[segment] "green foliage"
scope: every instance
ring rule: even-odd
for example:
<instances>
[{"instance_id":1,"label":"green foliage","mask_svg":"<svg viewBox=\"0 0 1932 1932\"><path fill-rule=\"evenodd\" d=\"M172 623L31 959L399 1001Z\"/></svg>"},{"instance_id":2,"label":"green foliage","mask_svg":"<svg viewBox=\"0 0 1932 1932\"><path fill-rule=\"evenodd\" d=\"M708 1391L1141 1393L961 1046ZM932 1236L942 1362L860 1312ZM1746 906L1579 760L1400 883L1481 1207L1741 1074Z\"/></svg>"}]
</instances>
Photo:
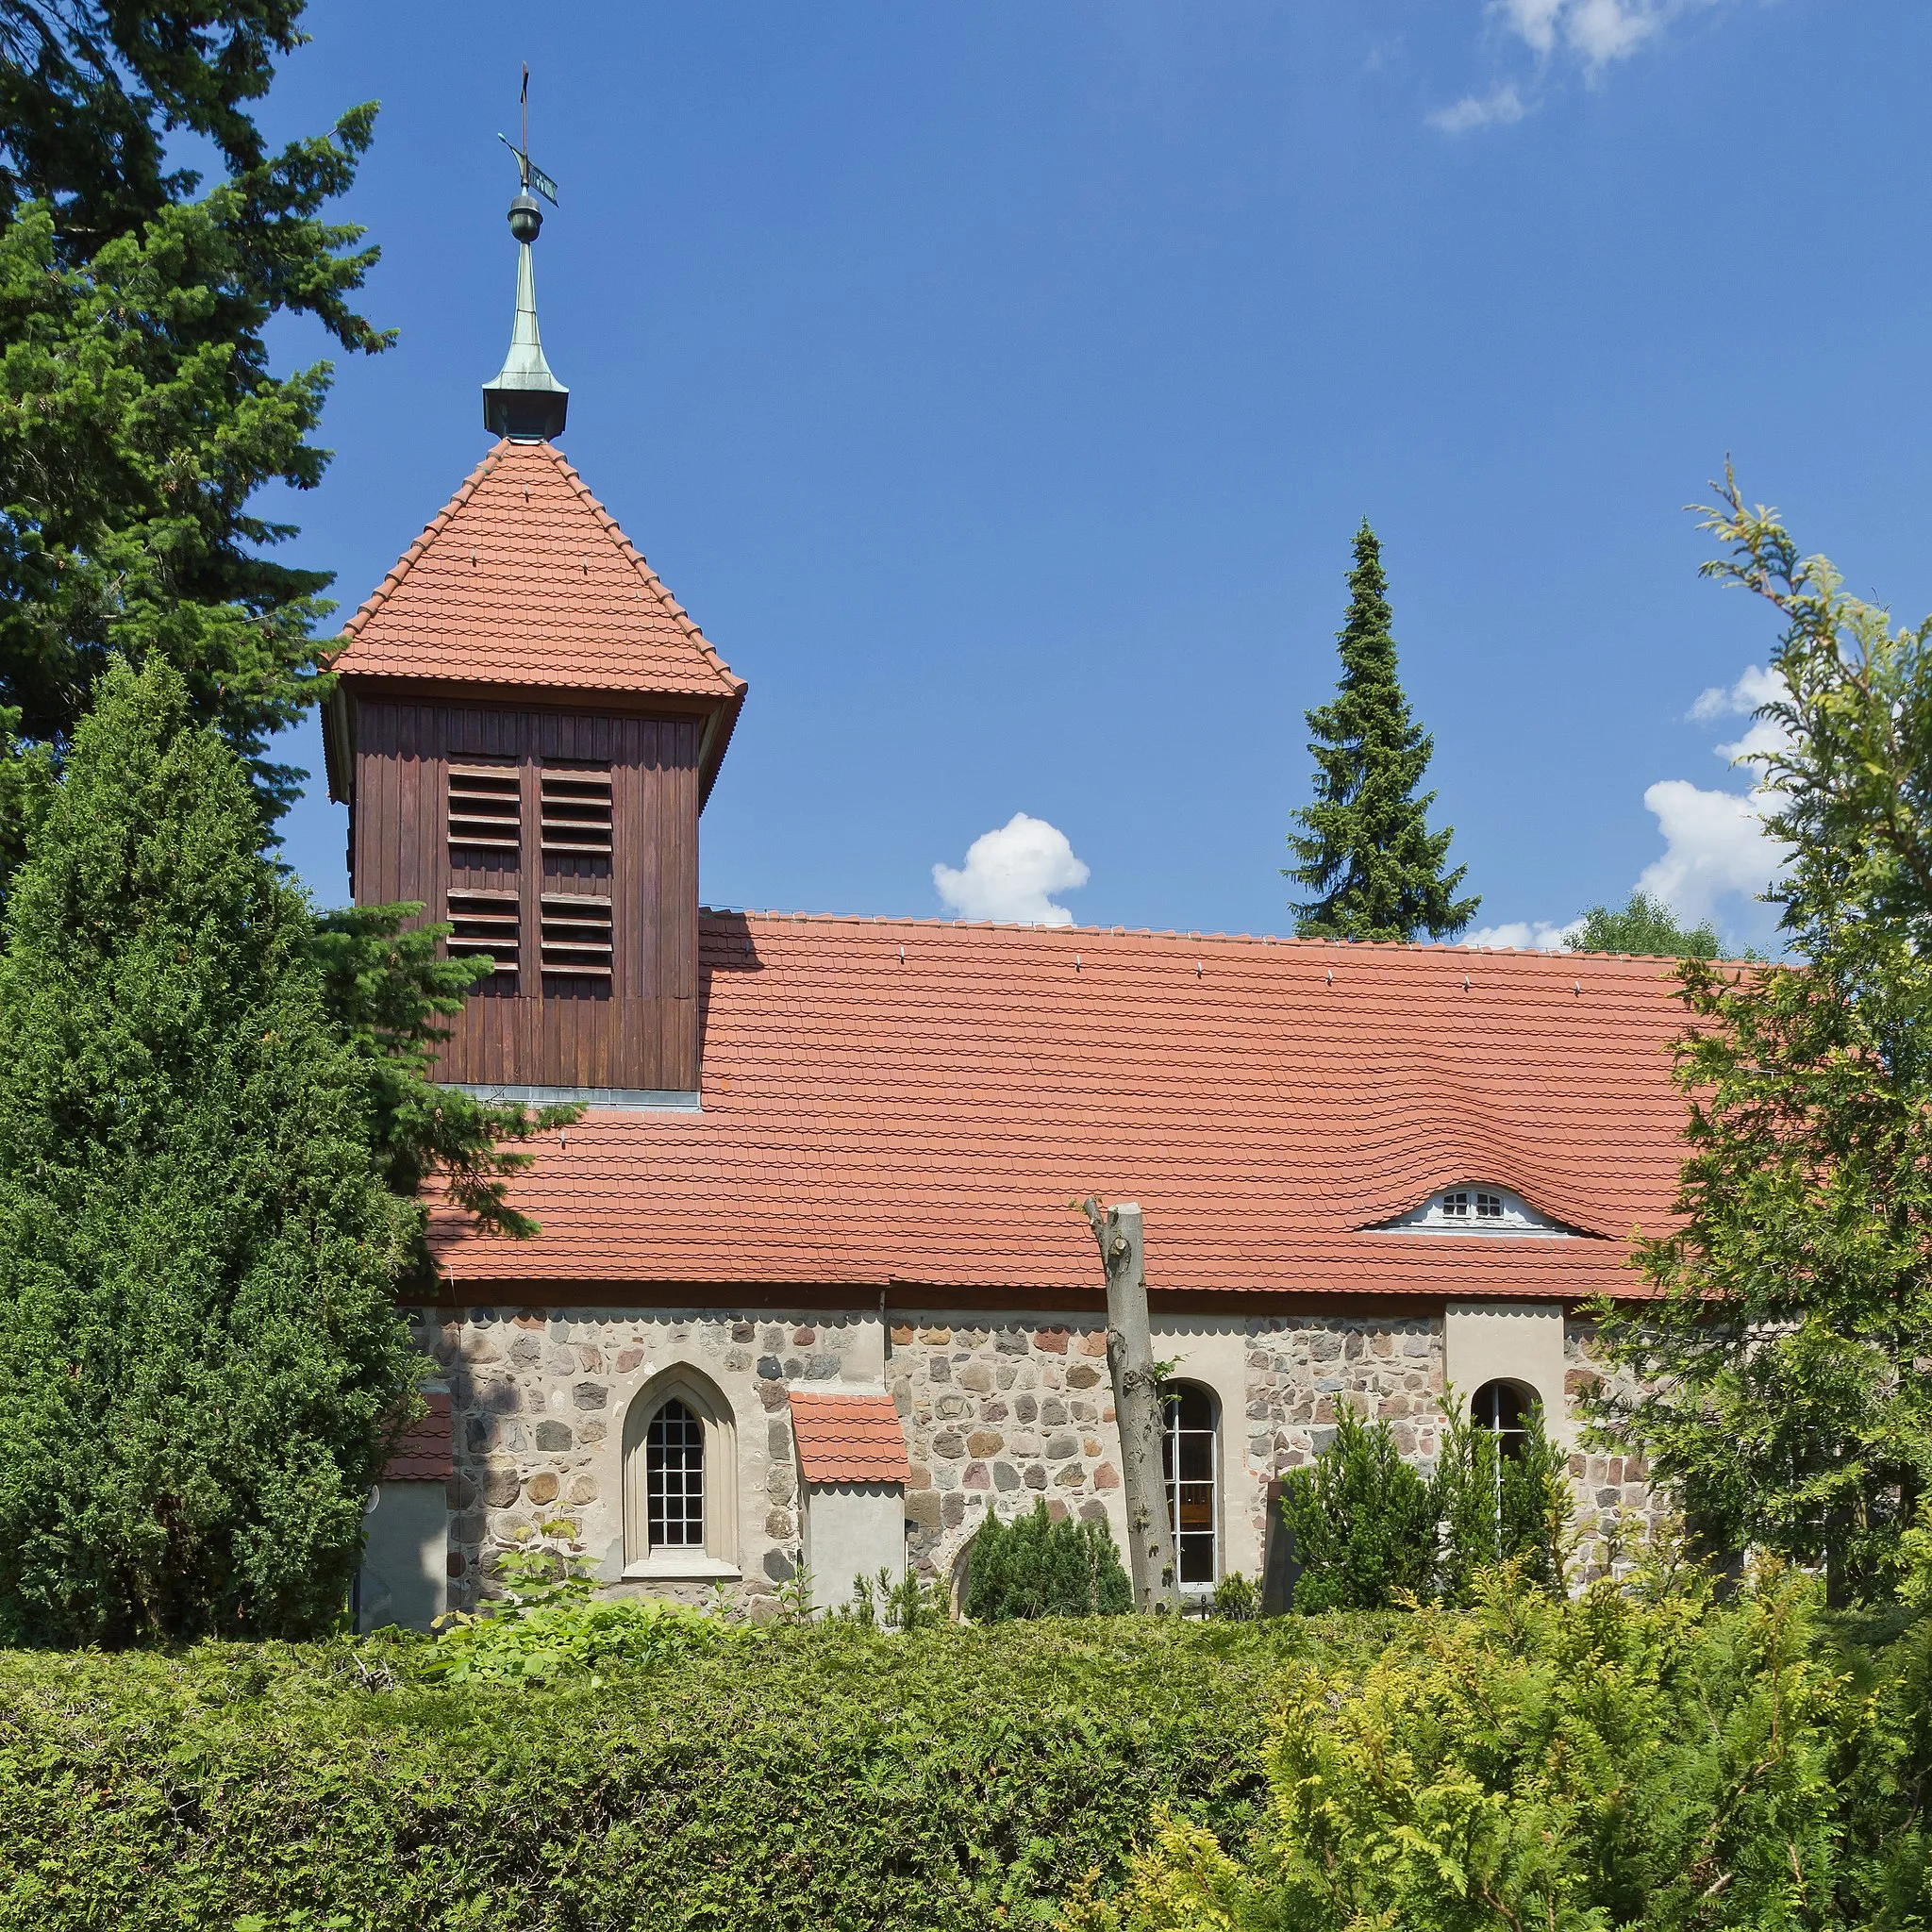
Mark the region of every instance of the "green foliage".
<instances>
[{"instance_id":1,"label":"green foliage","mask_svg":"<svg viewBox=\"0 0 1932 1932\"><path fill-rule=\"evenodd\" d=\"M1298 863L1283 873L1309 895L1295 906L1299 936L1411 941L1424 934L1440 941L1463 930L1479 907L1480 897L1456 898L1467 869L1444 870L1453 829L1431 833L1426 817L1436 793L1416 794L1433 752L1432 739L1413 722L1400 679L1378 541L1365 519L1355 539L1350 608L1339 640L1342 674L1335 701L1307 714L1317 769L1314 802L1293 814L1302 827L1287 840Z\"/></svg>"},{"instance_id":2,"label":"green foliage","mask_svg":"<svg viewBox=\"0 0 1932 1932\"><path fill-rule=\"evenodd\" d=\"M1280 1506L1301 1572L1293 1587L1292 1607L1307 1614L1341 1609L1382 1609L1409 1599L1467 1604L1486 1574L1503 1570L1520 1581L1554 1591L1563 1582L1563 1547L1573 1503L1565 1457L1544 1434L1540 1407L1531 1408L1518 1455L1503 1455L1495 1433L1473 1424L1453 1394L1447 1397L1441 1452L1433 1474L1426 1478L1404 1460L1387 1422L1367 1423L1352 1406L1340 1410L1334 1440L1310 1464L1289 1474Z\"/></svg>"},{"instance_id":3,"label":"green foliage","mask_svg":"<svg viewBox=\"0 0 1932 1932\"><path fill-rule=\"evenodd\" d=\"M1259 1615L1260 1600L1259 1592L1254 1582L1239 1570L1224 1574L1216 1585L1213 1600L1214 1615L1219 1618L1236 1621L1249 1621Z\"/></svg>"},{"instance_id":4,"label":"green foliage","mask_svg":"<svg viewBox=\"0 0 1932 1932\"><path fill-rule=\"evenodd\" d=\"M444 924L407 925L425 909L420 904L403 904L333 910L317 918L313 947L332 1018L365 1067L373 1101L373 1139L381 1174L398 1197L411 1202L439 1184L448 1203L485 1228L511 1238L528 1238L538 1225L508 1202L508 1181L530 1163L521 1146L541 1132L555 1131L580 1117L582 1108L567 1105L534 1109L487 1101L430 1080L436 1052L467 990L492 970L488 959L439 957L438 944L452 929ZM419 1274L429 1271L428 1257L419 1241L414 1264Z\"/></svg>"},{"instance_id":5,"label":"green foliage","mask_svg":"<svg viewBox=\"0 0 1932 1932\"><path fill-rule=\"evenodd\" d=\"M376 255L357 247L361 230L323 220L325 205L348 189L372 134L374 108L352 109L330 133L267 155L244 108L269 83L274 54L294 45L299 7L283 0L235 0L194 8L87 0L39 8L9 0L0 15L0 731L14 752L62 752L111 656L165 658L181 672L195 718L212 724L249 762L272 821L301 775L269 761L269 738L316 699L324 574L273 562L262 553L295 533L249 507L264 486L314 487L327 454L311 443L331 374L326 362L277 377L265 336L276 315L310 315L345 347L374 352L387 343L349 305ZM225 175L198 200L196 175L161 169L160 142L169 126L208 133ZM20 853L0 848L0 879Z\"/></svg>"},{"instance_id":6,"label":"green foliage","mask_svg":"<svg viewBox=\"0 0 1932 1932\"><path fill-rule=\"evenodd\" d=\"M1484 1574L1506 1569L1522 1581L1552 1591L1564 1583L1563 1553L1574 1500L1568 1477L1566 1457L1546 1436L1540 1404L1531 1407L1517 1455L1504 1455L1496 1434L1473 1423L1452 1393L1447 1399L1441 1447L1432 1483L1440 1555L1435 1589L1448 1604L1467 1605Z\"/></svg>"},{"instance_id":7,"label":"green foliage","mask_svg":"<svg viewBox=\"0 0 1932 1932\"><path fill-rule=\"evenodd\" d=\"M158 660L139 675L116 666L80 732L10 899L0 982L0 1628L12 1641L83 1642L326 1628L341 1607L360 1551L363 1501L423 1371L393 1305L395 1279L422 1210L385 1192L374 1173L367 1072L330 1027L307 903L259 853L260 809L240 760L210 729L193 724L182 678Z\"/></svg>"},{"instance_id":8,"label":"green foliage","mask_svg":"<svg viewBox=\"0 0 1932 1932\"><path fill-rule=\"evenodd\" d=\"M1679 923L1665 901L1635 891L1621 910L1598 904L1583 913L1578 928L1567 935L1565 943L1571 951L1689 958L1716 958L1724 950L1719 932L1708 919L1690 928Z\"/></svg>"},{"instance_id":9,"label":"green foliage","mask_svg":"<svg viewBox=\"0 0 1932 1932\"><path fill-rule=\"evenodd\" d=\"M1031 1512L1008 1523L990 1512L972 1542L968 1558L965 1612L975 1623L996 1623L1011 1619L1124 1615L1132 1609L1132 1591L1106 1522L1083 1523L1069 1517L1055 1522L1042 1498Z\"/></svg>"},{"instance_id":10,"label":"green foliage","mask_svg":"<svg viewBox=\"0 0 1932 1932\"><path fill-rule=\"evenodd\" d=\"M881 1566L875 1576L855 1575L851 1601L832 1610L835 1618L855 1620L861 1627L910 1632L929 1628L951 1620L952 1607L946 1588L936 1578L925 1577L911 1568L895 1579L890 1567Z\"/></svg>"},{"instance_id":11,"label":"green foliage","mask_svg":"<svg viewBox=\"0 0 1932 1932\"><path fill-rule=\"evenodd\" d=\"M758 1627L722 1615L654 1598L599 1597L595 1583L547 1551L532 1551L505 1557L498 1569L505 1594L480 1613L455 1612L441 1621L427 1657L411 1660L415 1675L455 1682L547 1684L574 1676L600 1684L609 1673L719 1653L762 1640Z\"/></svg>"},{"instance_id":12,"label":"green foliage","mask_svg":"<svg viewBox=\"0 0 1932 1932\"><path fill-rule=\"evenodd\" d=\"M1280 1505L1302 1572L1293 1589L1293 1607L1307 1613L1388 1608L1407 1593L1425 1596L1432 1589L1437 1551L1437 1505L1428 1483L1403 1459L1387 1422L1367 1423L1346 1403L1338 1412L1335 1438L1313 1463L1289 1473Z\"/></svg>"},{"instance_id":13,"label":"green foliage","mask_svg":"<svg viewBox=\"0 0 1932 1932\"><path fill-rule=\"evenodd\" d=\"M1249 1849L1174 1814L1161 1815L1122 1896L1075 1903L1070 1924L1092 1932L1338 1932L1428 1927L1430 1932L1599 1932L1615 1925L1662 1932L1923 1928L1932 1868L1924 1806L1932 1748L1925 1716L1932 1625L1922 1619L1886 1643L1841 1642L1807 1589L1776 1577L1723 1609L1700 1588L1631 1596L1598 1583L1581 1597L1509 1592L1492 1574L1469 1617L1428 1611L1364 1670L1293 1663L1265 1759L1272 1801Z\"/></svg>"},{"instance_id":14,"label":"green foliage","mask_svg":"<svg viewBox=\"0 0 1932 1932\"><path fill-rule=\"evenodd\" d=\"M247 106L268 92L275 58L299 45L302 0L5 0L0 6L0 221L31 197L59 204L78 242L128 232L192 187L193 176L166 169L165 138L173 129L206 136L235 173L260 165L265 152Z\"/></svg>"},{"instance_id":15,"label":"green foliage","mask_svg":"<svg viewBox=\"0 0 1932 1932\"><path fill-rule=\"evenodd\" d=\"M1383 1627L1286 1618L1247 1624L1119 1618L937 1627L908 1638L823 1621L709 1654L606 1668L603 1686L575 1675L549 1687L421 1681L415 1665L439 1646L414 1640L305 1647L218 1645L116 1656L0 1653L0 1928L179 1926L226 1932L250 1913L276 1932L341 1914L355 1932L568 1932L619 1926L648 1932L899 1927L953 1932L1037 1924L1091 1866L1118 1878L1134 1837L1158 1805L1234 1840L1255 1823L1266 1720L1287 1660L1340 1655L1379 1641Z\"/></svg>"},{"instance_id":16,"label":"green foliage","mask_svg":"<svg viewBox=\"0 0 1932 1932\"><path fill-rule=\"evenodd\" d=\"M1731 480L1708 523L1731 552L1706 571L1769 599L1787 623L1772 664L1783 694L1760 713L1783 727L1784 746L1760 761L1774 808L1767 824L1792 851L1778 891L1785 931L1806 963L1731 972L1693 959L1679 970L1690 1024L1677 1048L1675 1075L1691 1104L1675 1231L1642 1244L1638 1260L1657 1293L1637 1306L1596 1309L1611 1362L1628 1373L1604 1384L1592 1407L1606 1431L1642 1449L1708 1545L1723 1551L1753 1546L1826 1567L1835 1602L1884 1597L1901 1572L1904 1538L1932 1481L1932 623L1894 633L1884 611L1845 595L1826 560L1802 558L1772 510L1747 508Z\"/></svg>"}]
</instances>

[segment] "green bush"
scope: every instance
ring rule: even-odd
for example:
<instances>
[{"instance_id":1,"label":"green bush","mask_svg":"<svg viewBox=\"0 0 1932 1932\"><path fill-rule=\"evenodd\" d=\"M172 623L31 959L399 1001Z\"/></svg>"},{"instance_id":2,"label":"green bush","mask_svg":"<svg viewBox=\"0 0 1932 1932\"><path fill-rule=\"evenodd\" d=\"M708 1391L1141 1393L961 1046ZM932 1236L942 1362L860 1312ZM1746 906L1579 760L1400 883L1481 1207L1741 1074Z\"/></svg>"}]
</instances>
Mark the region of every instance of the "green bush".
<instances>
[{"instance_id":1,"label":"green bush","mask_svg":"<svg viewBox=\"0 0 1932 1932\"><path fill-rule=\"evenodd\" d=\"M1565 1457L1543 1432L1541 1409L1532 1407L1520 1454L1503 1457L1495 1433L1474 1424L1452 1395L1436 1470L1426 1478L1404 1461L1387 1422L1367 1423L1349 1406L1341 1409L1334 1440L1311 1464L1290 1474L1280 1506L1301 1570L1292 1593L1292 1607L1306 1611L1389 1608L1406 1596L1468 1605L1481 1574L1507 1567L1521 1579L1552 1590L1563 1583L1562 1548L1573 1503Z\"/></svg>"},{"instance_id":2,"label":"green bush","mask_svg":"<svg viewBox=\"0 0 1932 1932\"><path fill-rule=\"evenodd\" d=\"M1574 1503L1564 1454L1546 1437L1540 1405L1531 1407L1519 1454L1503 1456L1496 1433L1473 1424L1459 1402L1451 1397L1433 1484L1440 1554L1434 1589L1448 1603L1468 1605L1482 1573L1510 1566L1522 1580L1552 1590L1563 1584L1563 1546Z\"/></svg>"},{"instance_id":3,"label":"green bush","mask_svg":"<svg viewBox=\"0 0 1932 1932\"><path fill-rule=\"evenodd\" d=\"M1932 1862L1924 1805L1932 1773L1932 1618L1892 1631L1864 1632L1824 1619L1815 1585L1774 1575L1729 1607L1715 1603L1706 1583L1630 1593L1600 1581L1579 1598L1515 1590L1494 1570L1478 1579L1474 1615L1428 1608L1367 1666L1294 1662L1265 1759L1271 1796L1260 1830L1246 1844L1172 1812L1160 1816L1125 1888L1111 1899L1076 1899L1069 1922L1087 1932L1491 1932L1545 1926L1553 1932L1757 1932L1757 1928L1897 1932L1927 1925Z\"/></svg>"},{"instance_id":4,"label":"green bush","mask_svg":"<svg viewBox=\"0 0 1932 1932\"><path fill-rule=\"evenodd\" d=\"M549 1687L420 1681L436 1646L418 1640L331 1646L203 1644L177 1654L0 1653L0 1928L168 1928L228 1932L252 1915L270 1932L320 1931L333 1914L352 1932L710 1932L723 1927L965 1932L1033 1924L1091 1867L1118 1879L1134 1839L1158 1806L1234 1840L1255 1821L1267 1715L1289 1662L1339 1660L1381 1641L1396 1619L1199 1624L1123 1618L871 1634L847 1622L778 1628L749 1646Z\"/></svg>"},{"instance_id":5,"label":"green bush","mask_svg":"<svg viewBox=\"0 0 1932 1932\"><path fill-rule=\"evenodd\" d=\"M157 657L138 675L117 662L107 671L8 899L0 982L0 1641L57 1644L315 1633L331 1627L361 1557L365 1500L425 1369L395 1307L395 1283L424 1213L383 1189L374 1155L370 1071L329 1017L308 905L260 850L261 813L243 761L209 729L192 724L183 678Z\"/></svg>"},{"instance_id":6,"label":"green bush","mask_svg":"<svg viewBox=\"0 0 1932 1932\"><path fill-rule=\"evenodd\" d=\"M1403 1459L1387 1422L1368 1424L1346 1403L1340 1408L1334 1440L1313 1463L1294 1471L1287 1478L1280 1506L1302 1570L1293 1589L1293 1607L1307 1612L1387 1608L1404 1592L1429 1593L1437 1557L1437 1503L1429 1483Z\"/></svg>"},{"instance_id":7,"label":"green bush","mask_svg":"<svg viewBox=\"0 0 1932 1932\"><path fill-rule=\"evenodd\" d=\"M433 1643L411 1660L412 1674L452 1682L543 1683L585 1675L601 1684L606 1674L639 1664L668 1662L742 1647L762 1639L762 1629L734 1618L656 1598L600 1597L590 1576L554 1574L556 1556L535 1551L504 1558L498 1574L508 1586L503 1597L479 1613L456 1612L440 1621Z\"/></svg>"},{"instance_id":8,"label":"green bush","mask_svg":"<svg viewBox=\"0 0 1932 1932\"><path fill-rule=\"evenodd\" d=\"M1055 1522L1042 1499L1030 1513L1005 1524L991 1513L970 1545L964 1611L976 1624L1055 1616L1121 1615L1132 1609L1132 1590L1106 1522L1080 1523L1070 1517Z\"/></svg>"}]
</instances>

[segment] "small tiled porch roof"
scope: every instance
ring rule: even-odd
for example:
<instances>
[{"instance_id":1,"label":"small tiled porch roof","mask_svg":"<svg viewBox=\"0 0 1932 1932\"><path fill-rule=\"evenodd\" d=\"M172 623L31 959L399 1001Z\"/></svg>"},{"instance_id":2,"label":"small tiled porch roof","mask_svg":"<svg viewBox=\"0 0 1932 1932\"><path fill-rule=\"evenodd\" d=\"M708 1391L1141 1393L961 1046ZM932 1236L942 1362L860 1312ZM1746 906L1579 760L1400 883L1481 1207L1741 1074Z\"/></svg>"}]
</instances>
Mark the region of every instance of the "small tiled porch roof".
<instances>
[{"instance_id":1,"label":"small tiled porch roof","mask_svg":"<svg viewBox=\"0 0 1932 1932\"><path fill-rule=\"evenodd\" d=\"M891 1399L888 1395L819 1393L792 1389L789 1399L801 1472L808 1485L907 1483L910 1474L901 1424Z\"/></svg>"},{"instance_id":2,"label":"small tiled porch roof","mask_svg":"<svg viewBox=\"0 0 1932 1932\"><path fill-rule=\"evenodd\" d=\"M385 1483L448 1480L453 1472L453 1439L450 1398L447 1393L425 1394L426 1413L408 1428L378 1478Z\"/></svg>"}]
</instances>

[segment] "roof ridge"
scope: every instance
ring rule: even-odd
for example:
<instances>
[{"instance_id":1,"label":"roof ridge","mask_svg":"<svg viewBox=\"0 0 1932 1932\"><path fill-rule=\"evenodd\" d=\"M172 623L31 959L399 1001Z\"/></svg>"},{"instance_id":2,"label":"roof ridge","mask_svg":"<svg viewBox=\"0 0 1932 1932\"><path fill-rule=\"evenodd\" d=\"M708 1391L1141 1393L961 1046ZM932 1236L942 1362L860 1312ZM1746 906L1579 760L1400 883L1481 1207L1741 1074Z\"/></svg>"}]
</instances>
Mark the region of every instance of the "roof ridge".
<instances>
[{"instance_id":1,"label":"roof ridge","mask_svg":"<svg viewBox=\"0 0 1932 1932\"><path fill-rule=\"evenodd\" d=\"M1170 940L1193 944L1224 944L1306 950L1335 949L1349 955L1496 958L1572 968L1586 962L1615 961L1674 966L1680 962L1676 956L1465 945L1430 941L1356 941L1315 937L1111 925L1051 924L1037 922L951 919L937 915L891 915L700 905L700 917L750 919L776 924L837 924L965 932L1018 932L1056 938ZM1751 964L1748 960L1719 958L1710 963L1724 965Z\"/></svg>"}]
</instances>

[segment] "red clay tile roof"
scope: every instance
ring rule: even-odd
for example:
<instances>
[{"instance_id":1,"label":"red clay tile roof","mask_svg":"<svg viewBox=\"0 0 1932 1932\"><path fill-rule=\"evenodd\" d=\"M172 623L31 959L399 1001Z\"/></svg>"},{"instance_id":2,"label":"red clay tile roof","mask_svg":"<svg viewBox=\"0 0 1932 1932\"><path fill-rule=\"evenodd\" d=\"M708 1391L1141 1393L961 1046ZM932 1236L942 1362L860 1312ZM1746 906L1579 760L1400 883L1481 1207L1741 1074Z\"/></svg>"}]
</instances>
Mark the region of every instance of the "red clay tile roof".
<instances>
[{"instance_id":1,"label":"red clay tile roof","mask_svg":"<svg viewBox=\"0 0 1932 1932\"><path fill-rule=\"evenodd\" d=\"M1638 1288L1625 1261L1631 1230L1669 1224L1685 1107L1670 1085L1668 1043L1685 1023L1665 959L709 912L700 922L705 1012L700 1114L593 1114L542 1145L515 1194L544 1229L526 1244L476 1235L439 1218L438 1244L465 1293L477 1282L836 1285L875 1291L1014 1290L1035 1298L1100 1285L1094 1245L1069 1199L1092 1191L1144 1206L1150 1286L1160 1291L1570 1297ZM1590 1239L1371 1231L1450 1182L1497 1182Z\"/></svg>"},{"instance_id":2,"label":"red clay tile roof","mask_svg":"<svg viewBox=\"0 0 1932 1932\"><path fill-rule=\"evenodd\" d=\"M883 1394L842 1395L804 1392L794 1389L789 1398L803 1477L808 1484L907 1483L910 1474L901 1424L891 1398Z\"/></svg>"},{"instance_id":3,"label":"red clay tile roof","mask_svg":"<svg viewBox=\"0 0 1932 1932\"><path fill-rule=\"evenodd\" d=\"M499 441L346 625L333 669L359 676L475 682L719 700L735 706L745 689L558 450L550 444Z\"/></svg>"},{"instance_id":4,"label":"red clay tile roof","mask_svg":"<svg viewBox=\"0 0 1932 1932\"><path fill-rule=\"evenodd\" d=\"M445 1481L453 1473L453 1441L449 1394L432 1393L425 1395L427 1413L408 1428L383 1470L379 1481L389 1483L411 1481Z\"/></svg>"}]
</instances>

